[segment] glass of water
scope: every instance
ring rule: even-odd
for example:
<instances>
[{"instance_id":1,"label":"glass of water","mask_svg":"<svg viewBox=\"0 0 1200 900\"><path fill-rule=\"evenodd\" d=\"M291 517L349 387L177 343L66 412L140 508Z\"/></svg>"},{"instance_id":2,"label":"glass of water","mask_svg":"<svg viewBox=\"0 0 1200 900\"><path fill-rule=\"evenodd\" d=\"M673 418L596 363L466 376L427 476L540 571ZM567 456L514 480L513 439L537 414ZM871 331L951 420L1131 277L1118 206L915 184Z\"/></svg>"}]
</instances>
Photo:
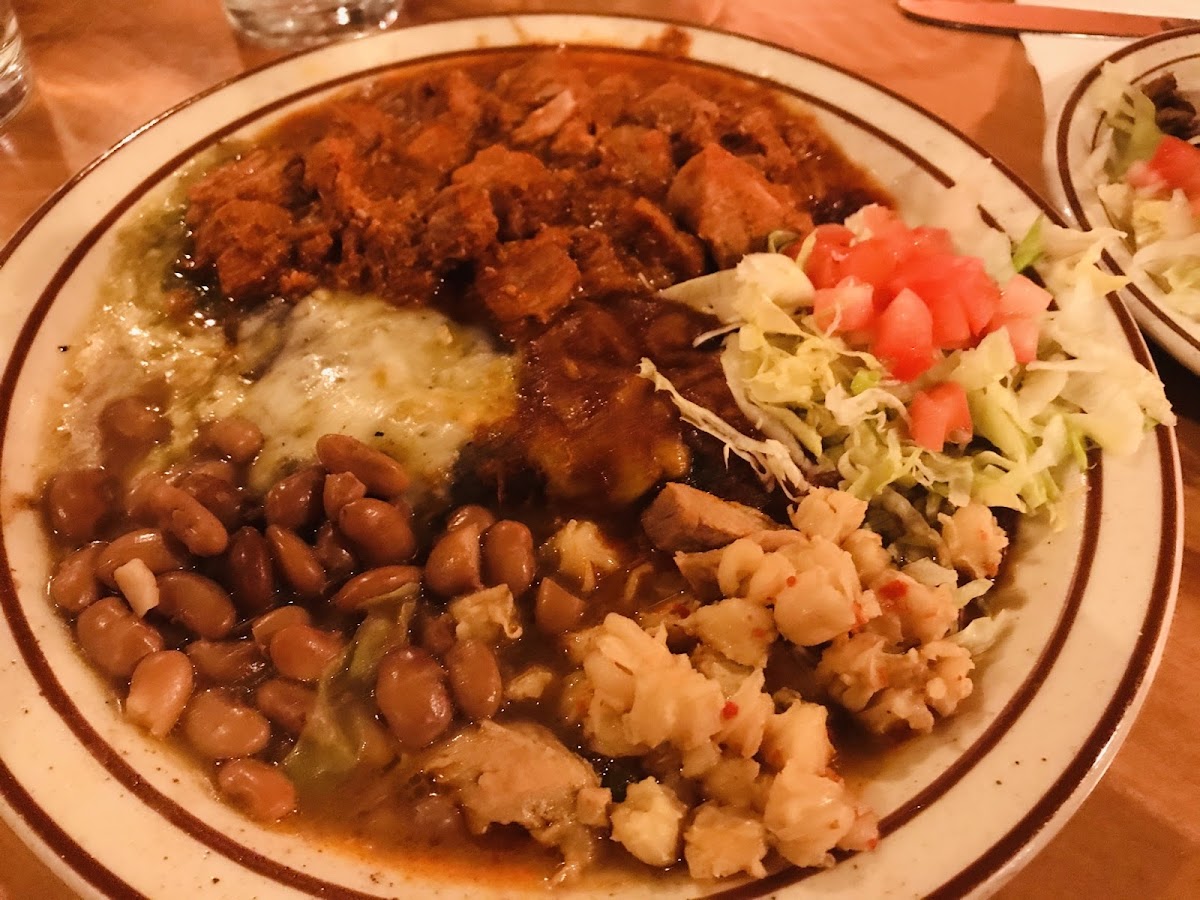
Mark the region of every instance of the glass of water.
<instances>
[{"instance_id":1,"label":"glass of water","mask_svg":"<svg viewBox=\"0 0 1200 900\"><path fill-rule=\"evenodd\" d=\"M26 70L27 64L15 17L8 0L0 0L0 124L2 124L18 111L29 93L29 87Z\"/></svg>"},{"instance_id":2,"label":"glass of water","mask_svg":"<svg viewBox=\"0 0 1200 900\"><path fill-rule=\"evenodd\" d=\"M224 0L225 11L233 26L248 40L264 46L291 48L309 46L345 37L355 37L388 28L396 20L404 0Z\"/></svg>"}]
</instances>

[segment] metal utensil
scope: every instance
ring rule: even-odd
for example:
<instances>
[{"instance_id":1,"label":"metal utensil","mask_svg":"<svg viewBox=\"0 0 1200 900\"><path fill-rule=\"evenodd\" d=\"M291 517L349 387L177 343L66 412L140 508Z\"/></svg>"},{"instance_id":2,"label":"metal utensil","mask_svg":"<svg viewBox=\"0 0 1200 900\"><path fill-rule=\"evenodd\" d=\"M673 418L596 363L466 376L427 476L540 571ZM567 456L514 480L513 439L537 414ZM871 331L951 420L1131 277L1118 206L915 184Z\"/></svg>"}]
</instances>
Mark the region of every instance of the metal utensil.
<instances>
[{"instance_id":1,"label":"metal utensil","mask_svg":"<svg viewBox=\"0 0 1200 900\"><path fill-rule=\"evenodd\" d=\"M906 15L923 22L951 27L1002 33L1039 32L1076 35L1130 37L1147 36L1189 26L1200 25L1200 19L1169 17L1044 6L1018 5L987 0L897 0L898 6Z\"/></svg>"}]
</instances>

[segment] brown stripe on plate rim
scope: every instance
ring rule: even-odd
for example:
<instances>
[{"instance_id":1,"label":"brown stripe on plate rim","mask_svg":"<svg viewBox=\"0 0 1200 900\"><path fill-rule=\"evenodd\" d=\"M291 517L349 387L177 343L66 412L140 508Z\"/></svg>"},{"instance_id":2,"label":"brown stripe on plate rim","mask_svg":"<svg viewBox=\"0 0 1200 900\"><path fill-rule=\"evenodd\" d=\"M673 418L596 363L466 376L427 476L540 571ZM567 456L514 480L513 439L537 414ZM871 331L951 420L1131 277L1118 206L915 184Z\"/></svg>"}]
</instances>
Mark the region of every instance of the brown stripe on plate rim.
<instances>
[{"instance_id":1,"label":"brown stripe on plate rim","mask_svg":"<svg viewBox=\"0 0 1200 900\"><path fill-rule=\"evenodd\" d=\"M1047 826L1097 766L1107 767L1115 754L1104 760L1104 755L1122 721L1140 703L1149 687L1149 661L1153 658L1159 637L1169 625L1168 617L1177 585L1180 557L1177 553L1160 556L1151 593L1151 604L1125 671L1112 698L1083 746L1061 775L1028 813L984 854L928 896L944 900L964 896L1002 869ZM1173 547L1179 538L1180 501L1173 462L1177 450L1173 433L1167 426L1157 426L1156 433L1163 473L1164 495L1162 530L1165 544L1168 536Z\"/></svg>"},{"instance_id":2,"label":"brown stripe on plate rim","mask_svg":"<svg viewBox=\"0 0 1200 900\"><path fill-rule=\"evenodd\" d=\"M1151 36L1124 47L1093 66L1073 88L1064 106L1055 140L1057 170L1066 200L1077 220L1082 224L1094 227L1086 216L1068 164L1068 135L1070 123L1086 92L1098 78L1105 63L1118 61L1149 46L1168 40L1200 36L1200 26L1192 26ZM1177 316L1151 298L1138 286L1131 283L1121 289L1129 292L1151 314L1173 333L1196 351L1200 353L1200 339L1182 326ZM1136 76L1135 80L1140 80L1153 73L1189 59L1195 59L1200 53L1190 53L1156 65ZM1114 274L1123 276L1127 274L1106 249L1101 257L1106 267ZM1095 147L1103 121L1098 119L1091 141L1091 146ZM1109 220L1108 225L1116 224Z\"/></svg>"},{"instance_id":3,"label":"brown stripe on plate rim","mask_svg":"<svg viewBox=\"0 0 1200 900\"><path fill-rule=\"evenodd\" d=\"M24 325L0 386L0 417L6 425L17 374L13 359L27 353L41 319L73 268L91 246L137 199L199 150L268 113L314 94L379 75L467 54L504 53L520 49L520 44L472 50L457 50L346 74L271 102L208 135L158 169L140 183L100 221L60 267ZM98 736L67 697L37 650L31 631L27 630L20 648L40 684L43 678L52 686L47 697L56 690L65 710L52 703L88 749L130 789L157 811L181 827L198 825L217 842L203 841L235 861L294 887L298 878L323 892L326 886L347 895L346 890L267 859L205 826L168 798L153 789ZM9 257L17 245L62 196L107 158L150 128L207 95L265 69L318 50L302 51L232 78L184 102L126 137L58 191L18 232L11 243L0 254L0 264ZM943 183L952 183L948 176L912 150L857 116L794 88L715 63L683 58L680 62L717 69L796 95L857 125L909 157ZM890 90L874 84L856 74L793 49L736 35L739 40L773 47L842 74L868 86L919 113L925 118L956 136L982 156L989 157L974 141ZM1003 164L992 159L992 163L1052 220L1059 221L1057 214ZM9 590L0 592L0 601L12 621L13 606L22 618L5 565L4 581ZM592 45L591 49L657 56L651 51ZM727 35L718 29L661 21L665 25L677 24L695 30ZM8 563L0 532L0 559ZM190 826L183 829L197 836ZM269 871L259 869L264 862ZM619 17L644 20L636 16Z\"/></svg>"},{"instance_id":4,"label":"brown stripe on plate rim","mask_svg":"<svg viewBox=\"0 0 1200 900\"><path fill-rule=\"evenodd\" d=\"M65 861L69 860L73 871L102 893L116 900L149 900L146 896L135 889L104 866L83 848L52 819L25 790L0 758L0 794L41 841Z\"/></svg>"}]
</instances>

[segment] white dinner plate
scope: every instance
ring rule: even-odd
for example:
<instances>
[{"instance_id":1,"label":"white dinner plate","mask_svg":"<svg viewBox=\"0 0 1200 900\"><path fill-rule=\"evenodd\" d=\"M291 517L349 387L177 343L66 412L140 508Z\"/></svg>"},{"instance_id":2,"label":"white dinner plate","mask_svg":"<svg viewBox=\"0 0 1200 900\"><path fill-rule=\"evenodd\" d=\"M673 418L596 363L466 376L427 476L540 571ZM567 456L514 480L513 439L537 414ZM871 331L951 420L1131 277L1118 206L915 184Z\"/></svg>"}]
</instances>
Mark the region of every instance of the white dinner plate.
<instances>
[{"instance_id":1,"label":"white dinner plate","mask_svg":"<svg viewBox=\"0 0 1200 900\"><path fill-rule=\"evenodd\" d=\"M0 254L0 351L8 361L0 387L2 531L0 535L0 809L10 824L62 878L87 897L478 897L486 893L543 896L545 887L510 881L503 864L453 872L426 871L321 843L296 832L253 824L217 800L206 774L124 722L111 691L78 656L70 630L45 598L48 552L37 512L29 508L48 410L47 389L62 371L57 347L69 343L90 312L116 230L143 197L198 153L229 135L253 135L265 124L334 90L416 59L528 43L581 42L637 48L662 33L665 24L641 19L547 14L444 22L312 50L251 72L188 101L124 140L57 193ZM868 898L988 894L1047 841L1100 777L1132 722L1159 658L1178 583L1182 529L1178 461L1172 430L1159 426L1130 458L1098 457L1057 532L1035 524L1019 529L1003 598L1014 614L1003 640L981 661L975 693L958 716L850 773L882 818L880 846L819 872L784 870L759 883L701 886L717 895ZM1047 207L1000 166L980 167L982 152L971 142L907 102L851 74L786 49L711 30L688 28L693 59L770 80L806 103L846 152L896 193L902 204L934 196L969 172L983 210L1008 234L1019 237ZM1151 362L1134 324L1115 301L1109 318L1114 340L1147 366ZM619 880L581 889L581 895L608 896L647 887ZM655 895L680 898L698 893L690 881L666 879Z\"/></svg>"},{"instance_id":2,"label":"white dinner plate","mask_svg":"<svg viewBox=\"0 0 1200 900\"><path fill-rule=\"evenodd\" d=\"M1182 88L1200 86L1200 25L1150 37L1117 50L1086 73L1070 94L1052 133L1053 144L1048 147L1047 161L1052 183L1060 195L1064 210L1083 228L1118 226L1113 222L1097 194L1095 180L1086 176L1084 164L1102 136L1104 125L1096 101L1100 71L1105 63L1119 64L1134 84L1143 84L1164 72L1174 72ZM1147 274L1132 265L1132 254L1127 244L1116 245L1106 254L1106 263L1115 273L1128 275L1130 283L1123 293L1138 323L1159 344L1193 372L1200 375L1200 321L1173 309L1165 298L1163 289Z\"/></svg>"}]
</instances>

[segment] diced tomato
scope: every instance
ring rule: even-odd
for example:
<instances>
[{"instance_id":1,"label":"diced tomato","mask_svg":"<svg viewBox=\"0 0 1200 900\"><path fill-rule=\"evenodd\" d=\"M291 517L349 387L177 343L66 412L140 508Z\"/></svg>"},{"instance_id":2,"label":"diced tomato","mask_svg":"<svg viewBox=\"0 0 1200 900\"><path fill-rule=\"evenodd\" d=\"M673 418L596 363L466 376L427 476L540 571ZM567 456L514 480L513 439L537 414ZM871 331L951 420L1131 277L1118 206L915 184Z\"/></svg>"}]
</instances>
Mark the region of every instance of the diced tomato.
<instances>
[{"instance_id":1,"label":"diced tomato","mask_svg":"<svg viewBox=\"0 0 1200 900\"><path fill-rule=\"evenodd\" d=\"M877 319L873 351L886 365L892 375L901 381L911 381L929 368L933 362L932 318L928 306L911 290L902 290L891 302Z\"/></svg>"},{"instance_id":2,"label":"diced tomato","mask_svg":"<svg viewBox=\"0 0 1200 900\"><path fill-rule=\"evenodd\" d=\"M877 287L884 285L892 277L897 262L889 241L878 238L870 238L853 245L847 249L838 264L838 271L842 278L852 277L864 283Z\"/></svg>"},{"instance_id":3,"label":"diced tomato","mask_svg":"<svg viewBox=\"0 0 1200 900\"><path fill-rule=\"evenodd\" d=\"M955 254L954 245L948 230L929 226L918 226L911 231L912 242L910 255L941 255L946 256Z\"/></svg>"},{"instance_id":4,"label":"diced tomato","mask_svg":"<svg viewBox=\"0 0 1200 900\"><path fill-rule=\"evenodd\" d=\"M937 452L942 450L947 440L958 443L965 443L970 440L973 430L966 394L962 386L956 382L943 382L915 395L909 405L910 433L913 441L924 448Z\"/></svg>"},{"instance_id":5,"label":"diced tomato","mask_svg":"<svg viewBox=\"0 0 1200 900\"><path fill-rule=\"evenodd\" d=\"M853 232L841 225L826 224L817 227L814 231L814 243L804 270L816 288L832 288L841 280L840 262L854 237Z\"/></svg>"},{"instance_id":6,"label":"diced tomato","mask_svg":"<svg viewBox=\"0 0 1200 900\"><path fill-rule=\"evenodd\" d=\"M1001 320L1020 316L1036 321L1048 307L1052 299L1051 294L1028 278L1018 273L1002 288L997 315Z\"/></svg>"},{"instance_id":7,"label":"diced tomato","mask_svg":"<svg viewBox=\"0 0 1200 900\"><path fill-rule=\"evenodd\" d=\"M1147 167L1164 181L1168 187L1182 190L1193 204L1200 202L1200 149L1184 140L1167 134L1160 141L1153 155L1147 163Z\"/></svg>"},{"instance_id":8,"label":"diced tomato","mask_svg":"<svg viewBox=\"0 0 1200 900\"><path fill-rule=\"evenodd\" d=\"M862 222L873 237L885 239L889 243L895 241L905 241L910 232L908 227L893 209L877 204L871 204L861 209Z\"/></svg>"},{"instance_id":9,"label":"diced tomato","mask_svg":"<svg viewBox=\"0 0 1200 900\"><path fill-rule=\"evenodd\" d=\"M855 236L852 230L841 224L827 223L815 227L813 231L817 242L828 243L844 247L848 246L853 241Z\"/></svg>"},{"instance_id":10,"label":"diced tomato","mask_svg":"<svg viewBox=\"0 0 1200 900\"><path fill-rule=\"evenodd\" d=\"M873 288L851 277L844 279L832 288L817 289L813 296L814 319L820 329L833 333L862 331L871 327L876 315L873 300Z\"/></svg>"},{"instance_id":11,"label":"diced tomato","mask_svg":"<svg viewBox=\"0 0 1200 900\"><path fill-rule=\"evenodd\" d=\"M966 313L957 296L953 293L935 292L929 297L922 297L930 312L932 320L932 331L934 346L943 349L960 349L970 346L972 335Z\"/></svg>"},{"instance_id":12,"label":"diced tomato","mask_svg":"<svg viewBox=\"0 0 1200 900\"><path fill-rule=\"evenodd\" d=\"M871 205L860 210L863 223L871 235L871 240L882 245L888 250L894 261L894 266L900 266L913 257L936 255L953 256L955 252L949 232L944 229L927 226L909 228L894 210L876 205ZM886 295L884 305L895 295L893 291ZM876 286L884 287L883 282L875 281Z\"/></svg>"},{"instance_id":13,"label":"diced tomato","mask_svg":"<svg viewBox=\"0 0 1200 900\"><path fill-rule=\"evenodd\" d=\"M908 288L940 310L953 308L938 301L942 297L953 297L965 315L971 335L980 336L994 315L999 302L1000 290L984 270L982 261L977 258L964 256L924 255L911 258L900 267L888 285L889 290L895 293Z\"/></svg>"},{"instance_id":14,"label":"diced tomato","mask_svg":"<svg viewBox=\"0 0 1200 900\"><path fill-rule=\"evenodd\" d=\"M861 210L862 223L872 236L860 241L845 226L825 225L816 228L806 271L815 288L814 311L819 326L867 342L896 378L909 381L931 366L935 349L955 350L972 346L998 315L1002 293L977 258L956 254L948 230L931 227L908 228L892 209L872 205ZM1009 304L1004 308L1004 322L1018 314L1032 316L1034 307L1048 298L1033 283L1015 282ZM864 291L857 289L851 294L840 294L836 289L847 283L871 287L874 314L863 305ZM901 295L910 294L900 308L886 315Z\"/></svg>"},{"instance_id":15,"label":"diced tomato","mask_svg":"<svg viewBox=\"0 0 1200 900\"><path fill-rule=\"evenodd\" d=\"M1040 327L1040 323L1032 318L1018 315L999 319L994 330L1002 329L1007 331L1014 353L1015 358L1018 363L1028 363L1037 358L1037 352Z\"/></svg>"},{"instance_id":16,"label":"diced tomato","mask_svg":"<svg viewBox=\"0 0 1200 900\"><path fill-rule=\"evenodd\" d=\"M951 277L956 285L973 334L982 335L994 315L999 303L1000 289L987 273L981 260L975 257L960 256L955 258L955 263Z\"/></svg>"}]
</instances>

